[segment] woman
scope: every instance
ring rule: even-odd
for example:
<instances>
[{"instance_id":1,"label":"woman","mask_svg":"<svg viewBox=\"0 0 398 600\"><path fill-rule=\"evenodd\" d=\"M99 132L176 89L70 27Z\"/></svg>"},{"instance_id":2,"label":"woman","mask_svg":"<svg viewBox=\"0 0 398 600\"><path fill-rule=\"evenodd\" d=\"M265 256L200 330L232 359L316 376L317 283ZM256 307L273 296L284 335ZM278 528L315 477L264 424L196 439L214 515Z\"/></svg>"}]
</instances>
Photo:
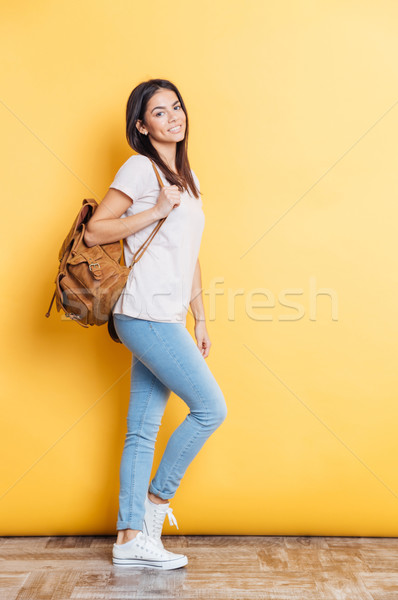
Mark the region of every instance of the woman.
<instances>
[{"instance_id":1,"label":"woman","mask_svg":"<svg viewBox=\"0 0 398 600\"><path fill-rule=\"evenodd\" d=\"M126 113L126 132L128 143L138 154L130 157L118 171L107 193L87 225L85 239L88 246L123 240L125 264L130 266L134 254L162 218L167 217L142 256L132 269L124 290L113 308L115 329L121 341L132 353L131 386L126 435L120 468L120 487L116 542L113 546L113 564L172 569L187 565L187 556L166 551L161 540L161 533L166 513L171 523L178 524L169 505L188 466L209 437L226 418L227 408L223 394L206 362L211 344L207 330L201 290L201 272L198 257L204 223L204 217L197 176L190 168L187 154L188 118L184 103L176 86L167 80L153 79L137 85L129 97ZM150 481L156 437L171 390L184 400L191 411L170 438L154 478ZM196 344L185 326L189 304L194 315ZM160 187L155 171L156 167L165 187Z\"/></svg>"}]
</instances>

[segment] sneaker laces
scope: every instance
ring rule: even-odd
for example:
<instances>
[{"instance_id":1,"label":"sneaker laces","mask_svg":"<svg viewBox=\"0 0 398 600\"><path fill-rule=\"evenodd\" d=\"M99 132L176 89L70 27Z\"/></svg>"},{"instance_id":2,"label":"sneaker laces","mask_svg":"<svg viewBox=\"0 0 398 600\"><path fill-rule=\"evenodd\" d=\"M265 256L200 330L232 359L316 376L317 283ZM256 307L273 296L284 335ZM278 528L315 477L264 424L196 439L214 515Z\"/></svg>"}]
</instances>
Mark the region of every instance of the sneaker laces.
<instances>
[{"instance_id":1,"label":"sneaker laces","mask_svg":"<svg viewBox=\"0 0 398 600\"><path fill-rule=\"evenodd\" d=\"M173 513L173 509L170 507L167 508L166 514L168 515L169 521L170 526L176 525L177 529L179 529L178 527L176 518Z\"/></svg>"},{"instance_id":2,"label":"sneaker laces","mask_svg":"<svg viewBox=\"0 0 398 600\"><path fill-rule=\"evenodd\" d=\"M173 509L169 506L166 511L159 509L154 508L153 519L153 531L154 537L160 538L164 520L167 513L170 525L176 525L178 530L178 526L176 518L173 513Z\"/></svg>"}]
</instances>

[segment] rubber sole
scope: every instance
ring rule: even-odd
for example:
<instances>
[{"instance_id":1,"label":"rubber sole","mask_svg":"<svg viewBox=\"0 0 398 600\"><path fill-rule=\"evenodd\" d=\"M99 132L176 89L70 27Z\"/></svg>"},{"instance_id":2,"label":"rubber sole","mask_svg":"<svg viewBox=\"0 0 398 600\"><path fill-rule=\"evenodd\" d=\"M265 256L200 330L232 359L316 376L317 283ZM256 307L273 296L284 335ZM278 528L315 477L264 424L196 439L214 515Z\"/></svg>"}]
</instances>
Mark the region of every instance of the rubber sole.
<instances>
[{"instance_id":1,"label":"rubber sole","mask_svg":"<svg viewBox=\"0 0 398 600\"><path fill-rule=\"evenodd\" d=\"M155 568L161 570L169 570L179 568L185 566L188 562L188 558L185 556L180 559L176 559L165 562L166 561L158 561L143 559L139 559L119 558L113 557L112 560L113 565L117 566L126 567L138 567Z\"/></svg>"}]
</instances>

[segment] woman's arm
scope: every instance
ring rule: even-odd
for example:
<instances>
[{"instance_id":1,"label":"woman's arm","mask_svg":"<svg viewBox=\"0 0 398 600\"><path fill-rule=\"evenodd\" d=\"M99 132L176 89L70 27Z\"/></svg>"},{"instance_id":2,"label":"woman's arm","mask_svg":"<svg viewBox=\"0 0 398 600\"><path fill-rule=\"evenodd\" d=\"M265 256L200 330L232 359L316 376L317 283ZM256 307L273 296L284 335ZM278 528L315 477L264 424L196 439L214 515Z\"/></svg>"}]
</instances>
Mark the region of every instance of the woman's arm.
<instances>
[{"instance_id":1,"label":"woman's arm","mask_svg":"<svg viewBox=\"0 0 398 600\"><path fill-rule=\"evenodd\" d=\"M206 320L202 294L202 289L201 272L199 260L197 258L193 281L190 304L195 321L195 325L194 329L198 347L205 359L209 353L211 344L206 327Z\"/></svg>"},{"instance_id":2,"label":"woman's arm","mask_svg":"<svg viewBox=\"0 0 398 600\"><path fill-rule=\"evenodd\" d=\"M200 266L199 259L197 259L193 280L190 304L195 321L206 321L202 295L202 290L201 271Z\"/></svg>"},{"instance_id":3,"label":"woman's arm","mask_svg":"<svg viewBox=\"0 0 398 600\"><path fill-rule=\"evenodd\" d=\"M97 208L87 224L84 239L85 244L90 247L95 245L115 242L125 238L133 234L160 219L158 212L158 204L135 215L131 215L122 219L120 218L132 204L131 198L125 193L110 187L104 198Z\"/></svg>"}]
</instances>

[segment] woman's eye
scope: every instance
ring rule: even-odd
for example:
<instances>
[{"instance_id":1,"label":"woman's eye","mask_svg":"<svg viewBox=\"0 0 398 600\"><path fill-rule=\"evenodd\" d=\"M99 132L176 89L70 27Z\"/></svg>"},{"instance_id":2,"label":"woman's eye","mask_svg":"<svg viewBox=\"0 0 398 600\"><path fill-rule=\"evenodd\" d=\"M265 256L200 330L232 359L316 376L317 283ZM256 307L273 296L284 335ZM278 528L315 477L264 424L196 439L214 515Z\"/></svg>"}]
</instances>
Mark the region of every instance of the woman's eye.
<instances>
[{"instance_id":1,"label":"woman's eye","mask_svg":"<svg viewBox=\"0 0 398 600\"><path fill-rule=\"evenodd\" d=\"M157 117L160 115L164 114L163 111L161 111L157 113L154 115ZM182 108L180 107L182 106L178 105L173 108L177 109L175 108L180 109Z\"/></svg>"}]
</instances>

